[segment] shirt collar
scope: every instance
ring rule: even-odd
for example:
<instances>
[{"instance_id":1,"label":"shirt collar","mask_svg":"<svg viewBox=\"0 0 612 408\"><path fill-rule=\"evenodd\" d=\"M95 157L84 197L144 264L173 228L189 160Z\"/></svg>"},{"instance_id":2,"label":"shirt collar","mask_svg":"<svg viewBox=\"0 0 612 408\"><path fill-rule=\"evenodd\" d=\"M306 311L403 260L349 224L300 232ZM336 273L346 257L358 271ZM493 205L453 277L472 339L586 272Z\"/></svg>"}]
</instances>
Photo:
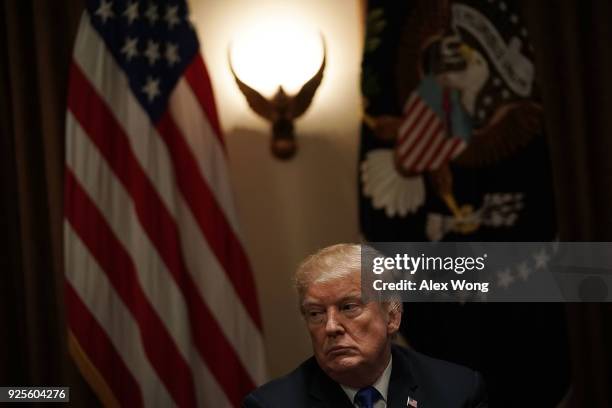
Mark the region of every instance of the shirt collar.
<instances>
[{"instance_id":1,"label":"shirt collar","mask_svg":"<svg viewBox=\"0 0 612 408\"><path fill-rule=\"evenodd\" d=\"M382 397L385 402L387 401L388 389L390 379L392 363L392 356L391 356L387 365L381 376L371 385L379 391ZM359 389L340 384L340 385L353 404L355 396L359 390Z\"/></svg>"}]
</instances>

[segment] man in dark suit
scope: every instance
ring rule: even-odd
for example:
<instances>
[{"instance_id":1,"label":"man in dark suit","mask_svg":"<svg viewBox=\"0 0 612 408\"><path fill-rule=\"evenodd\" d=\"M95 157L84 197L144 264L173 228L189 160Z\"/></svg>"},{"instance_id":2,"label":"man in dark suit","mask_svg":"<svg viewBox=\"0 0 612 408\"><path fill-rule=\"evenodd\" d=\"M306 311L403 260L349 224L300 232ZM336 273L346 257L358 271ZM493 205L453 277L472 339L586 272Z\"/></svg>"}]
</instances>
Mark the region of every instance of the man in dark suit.
<instances>
[{"instance_id":1,"label":"man in dark suit","mask_svg":"<svg viewBox=\"0 0 612 408\"><path fill-rule=\"evenodd\" d=\"M245 398L242 406L249 408L322 407L395 408L405 407L424 408L483 408L488 406L484 384L480 374L467 368L425 356L419 353L392 345L392 338L398 330L401 322L402 306L401 302L362 302L361 281L361 245L339 244L321 250L304 261L295 273L301 311L311 337L314 355L291 373L259 388Z\"/></svg>"}]
</instances>

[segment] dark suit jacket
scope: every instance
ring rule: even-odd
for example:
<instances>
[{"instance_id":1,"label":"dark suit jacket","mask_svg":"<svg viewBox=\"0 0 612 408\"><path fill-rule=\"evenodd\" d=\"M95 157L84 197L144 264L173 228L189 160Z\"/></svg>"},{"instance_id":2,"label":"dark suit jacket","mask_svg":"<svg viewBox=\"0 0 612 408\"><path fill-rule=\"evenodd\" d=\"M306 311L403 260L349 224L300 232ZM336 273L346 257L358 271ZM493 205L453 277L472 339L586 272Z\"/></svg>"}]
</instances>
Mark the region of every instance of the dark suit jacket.
<instances>
[{"instance_id":1,"label":"dark suit jacket","mask_svg":"<svg viewBox=\"0 0 612 408\"><path fill-rule=\"evenodd\" d=\"M484 382L480 374L465 367L432 358L411 350L393 346L392 351L393 360L387 400L387 408L405 408L408 397L417 401L419 408L484 408L488 405ZM353 404L339 385L326 375L319 366L313 356L289 374L262 386L247 396L243 402L243 408L309 408L313 407L324 408L353 408Z\"/></svg>"}]
</instances>

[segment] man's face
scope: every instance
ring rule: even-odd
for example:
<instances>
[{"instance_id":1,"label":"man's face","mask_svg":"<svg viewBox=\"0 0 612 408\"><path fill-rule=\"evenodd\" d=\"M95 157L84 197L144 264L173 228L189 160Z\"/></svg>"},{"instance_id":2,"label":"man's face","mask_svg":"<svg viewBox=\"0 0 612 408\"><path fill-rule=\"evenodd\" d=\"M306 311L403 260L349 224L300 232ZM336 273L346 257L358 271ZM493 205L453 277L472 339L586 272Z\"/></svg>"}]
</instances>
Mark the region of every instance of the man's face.
<instances>
[{"instance_id":1,"label":"man's face","mask_svg":"<svg viewBox=\"0 0 612 408\"><path fill-rule=\"evenodd\" d=\"M305 294L302 308L310 335L315 356L322 369L335 380L351 386L345 379L357 380L360 373L381 373L388 361L389 354L390 336L398 330L402 313L397 310L388 311L388 307L376 302L362 303L361 298L360 276L358 272L329 282L311 284Z\"/></svg>"}]
</instances>

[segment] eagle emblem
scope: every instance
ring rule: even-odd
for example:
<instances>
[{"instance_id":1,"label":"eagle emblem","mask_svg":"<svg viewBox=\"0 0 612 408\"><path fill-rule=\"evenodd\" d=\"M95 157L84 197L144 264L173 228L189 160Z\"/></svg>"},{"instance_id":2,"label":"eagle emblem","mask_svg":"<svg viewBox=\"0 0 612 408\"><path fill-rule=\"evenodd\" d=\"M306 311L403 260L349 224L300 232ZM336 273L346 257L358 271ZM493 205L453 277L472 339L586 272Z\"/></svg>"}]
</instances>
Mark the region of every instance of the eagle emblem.
<instances>
[{"instance_id":1,"label":"eagle emblem","mask_svg":"<svg viewBox=\"0 0 612 408\"><path fill-rule=\"evenodd\" d=\"M447 0L420 1L401 29L395 66L397 101L403 108L400 115L368 113L368 94L364 92L364 123L379 140L388 142L393 148L376 148L367 152L360 166L360 176L363 194L371 200L374 208L383 209L388 217L404 217L419 210L424 205L427 192L431 191L441 197L455 219L446 223L457 232L467 234L477 229L483 221L479 214L496 213L489 208L476 210L470 205L457 204L453 190L453 166L484 169L512 155L542 132L542 108L534 98L534 71L525 30L521 28L518 16L506 10L494 10L508 15L508 27L497 28L481 7L475 8L468 2L451 2ZM376 36L382 15L373 15L368 22L368 41Z\"/></svg>"}]
</instances>

